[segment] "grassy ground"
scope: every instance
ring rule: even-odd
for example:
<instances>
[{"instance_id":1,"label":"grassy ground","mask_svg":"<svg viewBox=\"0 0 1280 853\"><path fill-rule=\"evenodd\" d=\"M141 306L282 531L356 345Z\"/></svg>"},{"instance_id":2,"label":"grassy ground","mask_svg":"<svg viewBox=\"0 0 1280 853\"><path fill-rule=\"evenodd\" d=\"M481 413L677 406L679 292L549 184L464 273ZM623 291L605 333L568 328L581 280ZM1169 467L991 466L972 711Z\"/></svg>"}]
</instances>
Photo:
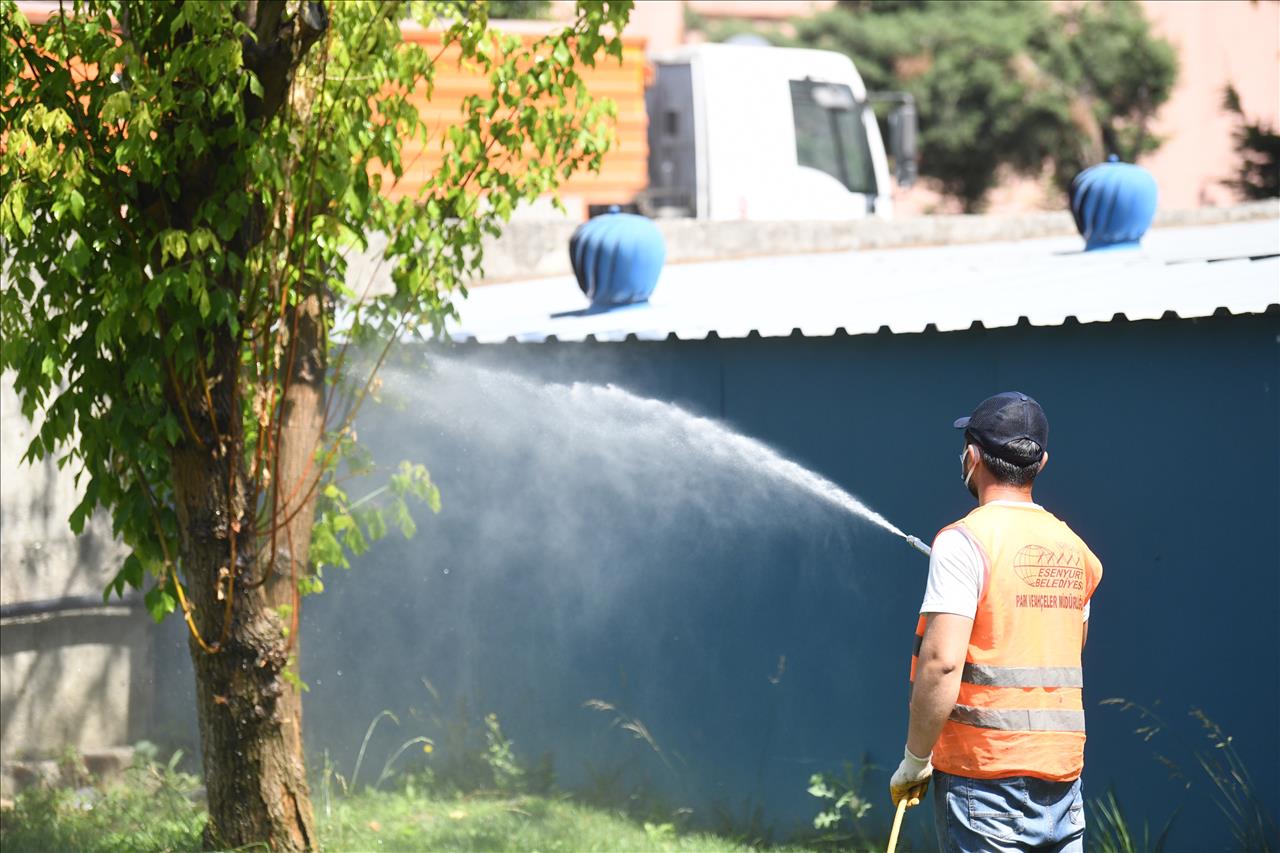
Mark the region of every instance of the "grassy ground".
<instances>
[{"instance_id":1,"label":"grassy ground","mask_svg":"<svg viewBox=\"0 0 1280 853\"><path fill-rule=\"evenodd\" d=\"M579 851L691 851L718 853L747 849L732 840L706 834L678 834L670 825L639 824L605 811L588 808L564 799L523 796L508 798L475 797L439 799L383 791L335 798L327 810L317 801L319 831L323 849L331 851ZM62 850L90 853L199 850L204 811L181 790L161 784L147 788L134 784L100 792L90 788L27 792L0 815L0 847L7 853Z\"/></svg>"},{"instance_id":2,"label":"grassy ground","mask_svg":"<svg viewBox=\"0 0 1280 853\"><path fill-rule=\"evenodd\" d=\"M459 851L626 851L705 851L711 853L743 850L743 846L724 838L702 834L678 835L670 825L637 824L616 815L563 800L524 796L508 799L477 798L445 800L414 798L401 794L382 793L345 798L334 804L330 815L318 814L325 847L332 850Z\"/></svg>"}]
</instances>

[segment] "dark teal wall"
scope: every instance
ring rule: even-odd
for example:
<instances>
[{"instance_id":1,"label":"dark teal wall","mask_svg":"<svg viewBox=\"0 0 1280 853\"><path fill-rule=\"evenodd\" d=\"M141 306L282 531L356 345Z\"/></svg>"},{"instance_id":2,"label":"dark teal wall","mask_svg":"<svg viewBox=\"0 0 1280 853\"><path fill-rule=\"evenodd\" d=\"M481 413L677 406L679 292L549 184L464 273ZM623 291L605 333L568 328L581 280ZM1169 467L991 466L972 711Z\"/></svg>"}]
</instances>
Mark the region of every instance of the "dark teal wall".
<instances>
[{"instance_id":1,"label":"dark teal wall","mask_svg":"<svg viewBox=\"0 0 1280 853\"><path fill-rule=\"evenodd\" d=\"M904 743L910 642L927 566L923 558L886 534L829 512L772 513L718 527L655 515L643 505L625 506L585 469L581 481L531 482L519 443L497 448L409 429L390 415L365 415L360 434L387 460L419 454L442 486L444 511L421 519L417 539L381 543L348 573L326 574L328 592L307 602L303 624L309 748L327 748L348 768L368 720L381 709L426 711L425 676L452 710L464 699L472 713L495 711L527 760L550 751L562 785L644 780L671 805L692 805L704 823L727 811L743 826L756 804L781 835L809 821L818 803L805 793L809 774L868 758L878 767L867 782L879 813L886 816L883 788ZM1201 710L1231 736L1272 816L1280 806L1280 408L1280 315L854 337L454 347L453 356L558 382L608 382L724 420L846 487L907 531L928 537L972 506L958 476L959 439L949 423L991 392L1020 388L1038 398L1049 414L1051 462L1037 486L1037 499L1073 526L1105 563L1085 655L1088 726L1086 793L1097 797L1113 784L1130 817L1158 828L1177 810L1172 850L1227 849L1230 837L1193 752L1216 754L1191 710ZM494 519L536 516L544 489L580 489L582 509L513 547L494 536ZM607 699L644 723L663 750L661 758L581 703ZM1146 741L1134 731L1151 721L1101 700L1119 696L1157 711L1161 730ZM601 535L596 549L575 549L554 534L569 528ZM929 838L925 809L918 809L912 831ZM1175 778L1159 755L1176 764L1185 778ZM394 747L390 734L371 750Z\"/></svg>"}]
</instances>

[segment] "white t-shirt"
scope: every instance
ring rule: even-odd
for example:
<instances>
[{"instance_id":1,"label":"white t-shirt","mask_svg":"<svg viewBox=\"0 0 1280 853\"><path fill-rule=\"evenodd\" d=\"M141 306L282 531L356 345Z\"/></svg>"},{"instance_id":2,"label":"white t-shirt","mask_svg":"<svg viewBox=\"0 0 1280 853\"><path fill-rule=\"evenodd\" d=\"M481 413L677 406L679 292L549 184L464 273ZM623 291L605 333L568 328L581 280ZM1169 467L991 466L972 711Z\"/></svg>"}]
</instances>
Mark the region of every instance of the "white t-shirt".
<instances>
[{"instance_id":1,"label":"white t-shirt","mask_svg":"<svg viewBox=\"0 0 1280 853\"><path fill-rule=\"evenodd\" d=\"M933 545L925 594L919 613L948 613L974 618L982 591L984 575L984 559L977 546L960 530L951 527L939 534ZM1038 504L1012 501L993 501L992 504L1044 511ZM1083 611L1083 620L1088 621L1090 613L1090 603L1086 601Z\"/></svg>"}]
</instances>

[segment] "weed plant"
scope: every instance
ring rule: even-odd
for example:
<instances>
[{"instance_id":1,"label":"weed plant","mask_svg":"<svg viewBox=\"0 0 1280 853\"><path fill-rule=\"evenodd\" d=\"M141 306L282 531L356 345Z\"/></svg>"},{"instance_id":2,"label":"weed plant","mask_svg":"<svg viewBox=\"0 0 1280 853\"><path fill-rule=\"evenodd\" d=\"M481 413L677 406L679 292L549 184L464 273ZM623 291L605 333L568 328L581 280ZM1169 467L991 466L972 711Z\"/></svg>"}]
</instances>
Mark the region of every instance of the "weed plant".
<instances>
[{"instance_id":1,"label":"weed plant","mask_svg":"<svg viewBox=\"0 0 1280 853\"><path fill-rule=\"evenodd\" d=\"M1280 849L1280 829L1258 796L1247 769L1235 748L1233 738L1229 736L1199 708L1193 708L1190 713L1201 725L1204 734L1213 747L1210 751L1196 751L1195 756L1197 762L1213 784L1215 802L1228 819L1238 849L1267 853Z\"/></svg>"},{"instance_id":2,"label":"weed plant","mask_svg":"<svg viewBox=\"0 0 1280 853\"><path fill-rule=\"evenodd\" d=\"M1131 830L1114 790L1109 790L1103 798L1091 800L1088 806L1088 835L1090 848L1098 853L1162 853L1166 849L1167 839L1175 818L1170 818L1157 836L1153 839L1148 825L1144 823L1141 838L1137 838Z\"/></svg>"},{"instance_id":3,"label":"weed plant","mask_svg":"<svg viewBox=\"0 0 1280 853\"><path fill-rule=\"evenodd\" d=\"M587 783L574 792L575 799L598 808L611 810L647 827L658 835L686 832L694 815L693 809L672 801L668 791L684 789L681 769L687 765L679 752L665 750L644 722L611 702L594 698L582 703L583 708L600 714L607 722L607 728L631 742L634 747L630 756L618 756L606 763L586 762ZM727 809L718 805L712 809L712 821L716 835L734 840L744 846L761 843L758 827L736 820ZM668 782L664 785L656 784L651 773L663 774Z\"/></svg>"},{"instance_id":4,"label":"weed plant","mask_svg":"<svg viewBox=\"0 0 1280 853\"><path fill-rule=\"evenodd\" d=\"M1200 708L1192 708L1188 713L1198 724L1210 748L1182 745L1203 774L1210 787L1210 796L1227 819L1235 849L1249 853L1272 853L1280 850L1280 829L1255 789L1251 777L1230 736ZM1126 853L1131 850L1150 850L1156 853L1163 847L1176 812L1154 840L1150 839L1147 827L1143 828L1143 844L1138 846L1112 791L1106 799L1092 802L1091 810L1102 831L1091 837L1103 853ZM1108 698L1099 704L1117 706L1121 711L1137 713L1140 723L1134 732L1148 742L1170 727L1152 708L1124 698ZM1155 751L1154 757L1189 789L1194 786L1193 776L1184 771L1181 765L1163 751Z\"/></svg>"},{"instance_id":5,"label":"weed plant","mask_svg":"<svg viewBox=\"0 0 1280 853\"><path fill-rule=\"evenodd\" d=\"M874 804L864 795L868 774L876 767L865 757L857 767L845 761L839 774L812 774L807 793L823 802L823 806L812 822L815 834L809 839L820 846L843 850L879 850L887 847L887 831L881 826L870 827L868 817L874 810Z\"/></svg>"},{"instance_id":6,"label":"weed plant","mask_svg":"<svg viewBox=\"0 0 1280 853\"><path fill-rule=\"evenodd\" d=\"M149 743L137 746L134 765L125 771L120 781L96 787L86 775L76 780L78 787L58 787L26 790L17 797L13 808L5 811L0 819L0 847L7 853L47 853L51 851L87 851L91 853L133 853L137 851L187 851L200 849L206 817L202 802L203 792L196 777L177 769L183 755L179 749L164 765L154 761L155 749Z\"/></svg>"}]
</instances>

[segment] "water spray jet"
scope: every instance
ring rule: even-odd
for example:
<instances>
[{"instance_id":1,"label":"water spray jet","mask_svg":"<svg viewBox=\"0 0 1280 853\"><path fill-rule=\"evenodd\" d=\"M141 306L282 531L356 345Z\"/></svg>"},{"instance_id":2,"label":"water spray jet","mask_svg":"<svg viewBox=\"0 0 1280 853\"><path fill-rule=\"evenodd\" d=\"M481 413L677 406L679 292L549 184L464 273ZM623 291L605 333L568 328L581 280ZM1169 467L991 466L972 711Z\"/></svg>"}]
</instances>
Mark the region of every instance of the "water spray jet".
<instances>
[{"instance_id":1,"label":"water spray jet","mask_svg":"<svg viewBox=\"0 0 1280 853\"><path fill-rule=\"evenodd\" d=\"M641 397L616 386L577 382L562 384L539 381L446 358L434 358L427 371L437 406L423 406L417 411L421 423L432 421L499 445L539 435L558 435L557 447L575 446L583 458L608 458L610 468L619 473L619 489L653 474L653 458L679 458L677 467L663 477L672 494L685 498L705 491L703 478L715 469L737 479L737 490L753 481L771 484L760 489L761 501L777 486L785 485L905 540L912 547L929 557L932 549L919 538L908 534L829 479L781 455L778 451L717 421L694 414L668 402ZM424 376L392 370L385 374L393 387L412 400ZM633 452L619 456L618 447L626 446ZM681 486L669 478L673 477L688 477Z\"/></svg>"}]
</instances>

